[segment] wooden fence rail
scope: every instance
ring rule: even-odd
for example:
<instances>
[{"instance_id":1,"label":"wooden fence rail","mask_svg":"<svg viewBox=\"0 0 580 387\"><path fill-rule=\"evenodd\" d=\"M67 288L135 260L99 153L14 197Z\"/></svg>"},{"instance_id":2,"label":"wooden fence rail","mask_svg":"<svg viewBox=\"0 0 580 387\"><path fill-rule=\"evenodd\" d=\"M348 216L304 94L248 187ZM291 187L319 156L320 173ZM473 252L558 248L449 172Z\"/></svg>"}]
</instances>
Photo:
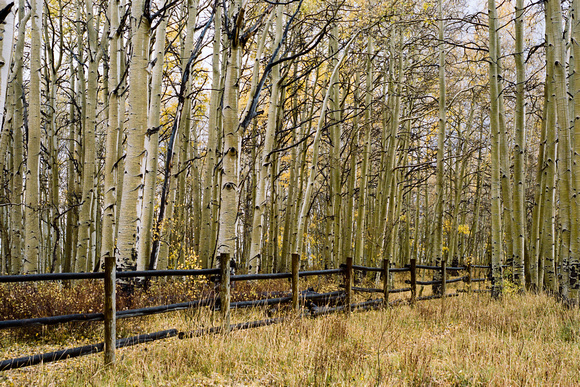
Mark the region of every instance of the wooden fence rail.
<instances>
[{"instance_id":1,"label":"wooden fence rail","mask_svg":"<svg viewBox=\"0 0 580 387\"><path fill-rule=\"evenodd\" d=\"M107 272L89 272L87 273L50 273L40 274L18 275L4 275L0 276L0 283L14 283L65 280L98 279L104 279ZM136 271L130 271L116 272L116 278L151 277L159 277L163 276L167 277L184 276L182 277L196 276L219 275L219 269L199 269L195 270L158 270Z\"/></svg>"},{"instance_id":2,"label":"wooden fence rail","mask_svg":"<svg viewBox=\"0 0 580 387\"><path fill-rule=\"evenodd\" d=\"M250 328L274 324L286 321L289 317L276 318L230 325L230 309L237 308L277 305L291 303L295 314L292 318L307 316L300 311L300 305L310 301L320 301L328 306L320 306L310 303L310 312L306 315L314 317L341 311L365 310L400 303L401 299L389 302L389 294L407 292L412 293L409 302L413 304L418 301L459 295L446 293L446 284L463 281L469 285L466 292L471 291L470 283L484 281L486 278L472 278L473 268L482 268L489 269L489 266L471 265L464 267L445 267L445 262L440 266L417 265L413 258L409 266L391 269L389 261L385 259L381 268L353 265L352 258L346 258L346 264L337 269L305 271L299 271L300 256L296 254L292 254L292 271L287 273L230 275L229 255L223 253L220 257L220 268L195 270L156 270L125 272L116 272L114 257L105 258L105 272L91 273L64 273L0 276L0 283L29 282L63 280L94 279L104 279L105 301L103 313L76 314L28 319L0 321L0 329L4 329L37 325L53 325L76 321L105 321L105 342L70 349L0 361L0 371L101 352L105 352L105 364L115 364L115 349L176 336L183 338ZM171 277L177 276L185 277L200 276L209 276L219 281L219 295L201 300L122 311L115 311L115 284L117 278L130 278ZM222 313L222 326L187 332L179 332L173 329L116 340L116 320L208 306L213 306ZM291 279L291 296L248 301L231 302L230 293L230 282L235 281L254 281L272 279ZM301 294L299 290L299 277L324 276L343 273L345 282L339 286L346 290L319 294ZM383 289L353 287L354 270L383 273ZM410 272L410 287L395 289L389 289L390 274ZM437 284L442 285L442 294L417 298L417 285L430 285ZM417 281L417 269L442 271L443 275L442 281ZM383 298L353 304L353 291L372 293L383 293ZM446 280L446 273L450 270L467 270L467 276ZM327 305L336 302L344 304L335 306Z\"/></svg>"}]
</instances>

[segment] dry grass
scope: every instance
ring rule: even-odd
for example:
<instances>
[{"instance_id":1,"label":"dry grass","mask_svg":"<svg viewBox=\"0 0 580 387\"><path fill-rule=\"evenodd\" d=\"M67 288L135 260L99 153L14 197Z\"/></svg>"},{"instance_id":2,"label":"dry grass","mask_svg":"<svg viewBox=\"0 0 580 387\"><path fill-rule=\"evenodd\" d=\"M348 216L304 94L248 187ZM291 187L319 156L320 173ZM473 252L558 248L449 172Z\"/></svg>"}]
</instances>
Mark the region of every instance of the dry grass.
<instances>
[{"instance_id":1,"label":"dry grass","mask_svg":"<svg viewBox=\"0 0 580 387\"><path fill-rule=\"evenodd\" d=\"M489 385L499 386L514 385L578 385L580 378L580 311L566 309L551 298L541 295L510 295L499 301L491 301L487 295L474 295L447 299L444 307L439 300L421 303L414 307L404 306L391 309L352 314L349 318L343 314L313 319L296 320L283 324L223 335L181 340L176 338L119 350L117 367L113 370L102 367L102 354L0 373L0 383L58 386L103 385L136 386L243 385L303 386L308 385L388 386L393 385L451 385L456 386ZM184 312L133 320L125 329L150 331L174 327L188 329L220 323L216 313L214 322L209 311L204 310L200 313ZM235 321L263 318L263 310L236 312Z\"/></svg>"}]
</instances>

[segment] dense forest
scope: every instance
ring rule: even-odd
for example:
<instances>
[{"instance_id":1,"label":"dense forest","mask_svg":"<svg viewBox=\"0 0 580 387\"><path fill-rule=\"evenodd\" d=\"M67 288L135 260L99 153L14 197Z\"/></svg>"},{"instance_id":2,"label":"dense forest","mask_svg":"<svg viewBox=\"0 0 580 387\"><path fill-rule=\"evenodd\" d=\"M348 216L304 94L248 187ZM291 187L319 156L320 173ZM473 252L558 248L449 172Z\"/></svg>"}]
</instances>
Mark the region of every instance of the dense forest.
<instances>
[{"instance_id":1,"label":"dense forest","mask_svg":"<svg viewBox=\"0 0 580 387\"><path fill-rule=\"evenodd\" d=\"M571 301L578 300L580 244L580 211L576 193L580 186L580 111L580 75L580 24L576 15L580 2L490 2L375 0L271 0L96 1L91 0L1 1L0 109L3 121L0 136L0 244L3 274L99 271L106 257L115 257L119 270L213 267L219 253L229 253L243 272L288 272L291 253L300 253L303 267L336 267L351 256L356 264L377 265L386 257L399 267L412 259L434 264L492 263L492 294L502 291L501 265L516 286L557 292Z\"/></svg>"}]
</instances>

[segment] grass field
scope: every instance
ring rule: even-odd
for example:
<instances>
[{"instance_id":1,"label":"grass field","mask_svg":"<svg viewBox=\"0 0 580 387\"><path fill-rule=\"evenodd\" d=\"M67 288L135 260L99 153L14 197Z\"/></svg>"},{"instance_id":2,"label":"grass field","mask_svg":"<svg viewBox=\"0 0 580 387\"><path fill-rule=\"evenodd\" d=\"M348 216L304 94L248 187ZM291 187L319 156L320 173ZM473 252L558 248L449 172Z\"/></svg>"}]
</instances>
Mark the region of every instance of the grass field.
<instances>
[{"instance_id":1,"label":"grass field","mask_svg":"<svg viewBox=\"0 0 580 387\"><path fill-rule=\"evenodd\" d=\"M491 385L495 386L554 385L572 386L580 384L580 311L567 309L552 298L544 295L508 295L498 301L491 301L488 295L482 294L419 303L415 307L403 306L382 310L354 313L350 317L340 314L311 319L298 319L282 324L228 334L180 340L175 338L118 350L116 369L107 369L102 364L102 354L0 373L0 383L6 385L76 386L86 385L151 386L225 385L256 386L302 386L309 385L382 386L417 385L452 386ZM210 313L181 312L123 322L119 329L151 331L175 327L183 329L220 323L216 313L214 322ZM2 358L17 354L40 352L30 341L9 343L9 336L3 336ZM263 318L263 311L255 310L236 314L235 321ZM94 341L94 337L87 337L86 341Z\"/></svg>"}]
</instances>

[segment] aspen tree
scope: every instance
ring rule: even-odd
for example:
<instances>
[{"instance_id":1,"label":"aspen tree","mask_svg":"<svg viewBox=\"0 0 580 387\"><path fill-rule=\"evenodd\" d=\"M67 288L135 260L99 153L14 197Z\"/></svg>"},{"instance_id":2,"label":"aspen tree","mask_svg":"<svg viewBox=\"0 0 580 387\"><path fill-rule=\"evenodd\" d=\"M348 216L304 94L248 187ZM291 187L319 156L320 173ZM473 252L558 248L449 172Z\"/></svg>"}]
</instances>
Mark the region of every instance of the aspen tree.
<instances>
[{"instance_id":1,"label":"aspen tree","mask_svg":"<svg viewBox=\"0 0 580 387\"><path fill-rule=\"evenodd\" d=\"M372 111L372 89L374 77L372 69L372 56L374 49L374 45L373 38L369 36L367 44L366 73L365 110L365 125L362 160L361 167L361 173L359 189L357 223L356 233L354 238L355 244L355 257L354 262L357 264L363 264L364 254L364 236L366 213L368 205L368 198L367 191L369 168L369 161L371 146L371 138L372 127L371 123Z\"/></svg>"},{"instance_id":2,"label":"aspen tree","mask_svg":"<svg viewBox=\"0 0 580 387\"><path fill-rule=\"evenodd\" d=\"M88 53L88 67L86 109L85 123L83 135L83 149L84 153L82 182L82 193L81 206L79 214L79 233L77 251L76 267L79 272L92 271L91 262L92 262L90 229L93 225L93 219L91 211L93 197L96 193L95 188L96 139L97 111L97 90L98 64L102 50L98 50L97 41L97 30L98 26L95 26L95 19L92 0L85 0L87 17Z\"/></svg>"},{"instance_id":3,"label":"aspen tree","mask_svg":"<svg viewBox=\"0 0 580 387\"><path fill-rule=\"evenodd\" d=\"M280 272L287 272L289 269L288 264L292 243L292 231L295 227L295 215L297 207L296 196L297 198L297 187L299 175L298 166L298 157L297 146L291 147L291 159L289 165L290 172L287 197L284 215L284 231L281 252L281 261L279 269ZM292 134L292 144L296 143L298 135L297 131L299 126L298 94L299 90L297 83L295 83L295 89L293 90L292 107L292 123L293 127ZM293 77L296 79L297 71L297 64L295 64Z\"/></svg>"},{"instance_id":4,"label":"aspen tree","mask_svg":"<svg viewBox=\"0 0 580 387\"><path fill-rule=\"evenodd\" d=\"M353 236L355 215L355 185L357 177L357 163L358 147L361 141L364 141L363 132L359 130L359 109L360 97L358 91L358 86L360 83L360 71L356 70L355 75L353 97L353 109L354 113L353 120L351 138L349 145L350 150L349 171L347 186L347 199L343 217L344 221L342 229L342 249L344 257L353 257Z\"/></svg>"},{"instance_id":5,"label":"aspen tree","mask_svg":"<svg viewBox=\"0 0 580 387\"><path fill-rule=\"evenodd\" d=\"M155 37L155 44L152 56L152 61L153 65L151 83L151 94L149 106L148 123L147 135L145 144L147 153L147 157L144 170L144 180L143 195L142 224L140 228L140 232L138 250L138 262L142 263L144 268L148 263L150 255L155 201L155 191L157 175L159 151L159 139L162 85L163 68L167 22L167 18L163 18L160 22L156 30Z\"/></svg>"},{"instance_id":6,"label":"aspen tree","mask_svg":"<svg viewBox=\"0 0 580 387\"><path fill-rule=\"evenodd\" d=\"M558 151L559 193L559 217L561 228L563 263L563 273L567 274L571 248L571 235L575 233L575 226L572 222L577 218L570 215L571 211L576 209L571 200L572 191L572 165L568 101L568 90L566 82L565 59L565 50L563 45L562 14L560 3L552 0L546 2L546 33L551 34L553 49L555 106L558 126ZM549 290L556 291L554 262L547 262L546 283ZM565 278L562 285L568 287L568 282ZM548 50L550 50L550 44L548 40ZM567 292L563 291L565 296Z\"/></svg>"},{"instance_id":7,"label":"aspen tree","mask_svg":"<svg viewBox=\"0 0 580 387\"><path fill-rule=\"evenodd\" d=\"M59 176L59 142L57 116L57 96L58 78L64 55L63 8L62 1L57 1L57 7L56 24L50 12L45 13L44 31L46 62L44 69L47 87L47 93L48 97L46 113L46 150L48 162L48 201L48 220L45 227L50 226L46 240L47 245L47 265L50 265L50 271L53 272L59 269L61 265L60 232L58 222L61 214L59 208L60 201Z\"/></svg>"},{"instance_id":8,"label":"aspen tree","mask_svg":"<svg viewBox=\"0 0 580 387\"><path fill-rule=\"evenodd\" d=\"M138 194L142 183L141 168L144 152L144 142L147 129L147 99L148 77L147 68L149 53L150 15L146 14L149 8L145 6L148 0L134 0L131 5L131 21L132 35L131 39L132 49L129 71L130 84L128 101L129 107L129 127L127 133L126 153L123 183L123 192L120 203L119 231L117 238L117 265L122 270L135 270L137 266L137 258L136 239L138 232L139 223L137 207L138 203Z\"/></svg>"},{"instance_id":9,"label":"aspen tree","mask_svg":"<svg viewBox=\"0 0 580 387\"><path fill-rule=\"evenodd\" d=\"M0 209L0 239L1 243L0 250L1 257L0 258L0 275L5 275L13 270L8 266L11 262L10 251L10 239L8 235L9 225L9 211L6 205L9 201L9 193L11 189L11 181L8 179L3 179L4 181L3 199L1 202L4 208ZM11 159L9 149L10 141L9 130L5 130L0 135L0 150L1 154L6 155L6 158L0 158L0 171L5 172L7 169L5 163L6 163L10 169ZM11 120L10 112L7 113L3 127L8 128Z\"/></svg>"},{"instance_id":10,"label":"aspen tree","mask_svg":"<svg viewBox=\"0 0 580 387\"><path fill-rule=\"evenodd\" d=\"M524 38L524 4L523 0L516 0L515 9L515 54L514 56L516 68L516 108L515 131L514 156L514 180L513 201L514 223L514 270L513 274L514 282L519 286L523 288L525 286L524 263L525 252L526 248L525 243L526 225L525 199L524 194L525 190L524 179L526 133L525 124L525 71L523 42Z\"/></svg>"},{"instance_id":11,"label":"aspen tree","mask_svg":"<svg viewBox=\"0 0 580 387\"><path fill-rule=\"evenodd\" d=\"M115 180L116 186L115 192L116 196L115 209L115 228L113 233L115 242L117 242L119 231L119 222L121 214L120 206L122 201L125 173L125 146L127 142L127 112L128 98L127 94L128 83L126 79L126 75L128 71L127 55L123 54L123 47L131 45L132 34L129 34L125 40L123 33L118 36L119 54L119 74L121 74L117 88L119 108L117 131L117 138L116 171L116 176ZM131 11L127 4L127 0L120 0L119 7L119 11L124 11L124 17L128 17ZM117 257L117 253L115 249L115 257ZM117 243L114 244L116 249Z\"/></svg>"},{"instance_id":12,"label":"aspen tree","mask_svg":"<svg viewBox=\"0 0 580 387\"><path fill-rule=\"evenodd\" d=\"M329 258L326 263L325 268L332 264L337 268L341 257L339 240L340 236L340 215L342 194L341 185L341 162L340 157L342 128L341 117L339 73L337 72L330 81L331 95L331 99L330 104L332 125L329 129L330 145L329 155L330 163L330 199L328 203L328 221L329 231L327 240L330 245L329 254ZM329 43L330 53L333 59L331 63L336 62L337 59L335 54L338 50L338 26L335 22L332 29L332 32L329 38Z\"/></svg>"},{"instance_id":13,"label":"aspen tree","mask_svg":"<svg viewBox=\"0 0 580 387\"><path fill-rule=\"evenodd\" d=\"M120 60L119 56L120 50L119 15L119 4L118 0L113 0L109 2L109 20L110 24L109 47L109 75L110 91L108 97L108 121L106 139L106 146L104 172L104 195L102 236L101 245L101 259L103 263L105 258L114 256L116 214L117 208L117 186L115 176L117 156L119 124L119 115L124 115L124 110L120 110L119 97L119 80Z\"/></svg>"},{"instance_id":14,"label":"aspen tree","mask_svg":"<svg viewBox=\"0 0 580 387\"><path fill-rule=\"evenodd\" d=\"M220 100L221 92L220 88L221 80L220 63L222 10L219 6L215 8L214 27L213 49L212 58L212 81L208 117L208 137L206 149L206 166L202 184L203 190L201 210L202 211L201 218L200 243L199 253L201 260L202 267L207 268L210 266L211 256L213 252L211 240L213 223L211 218L212 208L216 206L215 202L214 187L217 176L215 172L217 156L218 124L218 107Z\"/></svg>"},{"instance_id":15,"label":"aspen tree","mask_svg":"<svg viewBox=\"0 0 580 387\"><path fill-rule=\"evenodd\" d=\"M74 120L76 124L74 136L75 142L74 167L74 205L76 206L74 215L73 235L73 239L70 241L72 245L70 260L70 266L67 266L67 270L74 272L78 270L78 241L81 236L80 229L80 214L82 202L82 193L83 183L82 176L84 167L85 153L85 143L83 135L86 129L87 123L87 86L85 70L85 64L87 60L85 45L85 40L82 18L82 14L83 4L82 0L78 0L76 4L75 15L76 19L75 26L76 42L75 46L76 52L76 75L75 84L76 88L73 102L75 111Z\"/></svg>"},{"instance_id":16,"label":"aspen tree","mask_svg":"<svg viewBox=\"0 0 580 387\"><path fill-rule=\"evenodd\" d=\"M71 69L70 82L72 93L68 104L69 106L68 118L69 122L69 129L67 177L67 187L66 202L68 207L72 209L67 212L66 220L64 244L63 265L63 272L69 272L74 271L73 262L75 255L75 249L76 245L75 240L78 216L76 202L75 159L77 141L76 140L77 132L76 134L75 109L75 102L76 80L77 76L73 64L73 59L71 55L69 65Z\"/></svg>"},{"instance_id":17,"label":"aspen tree","mask_svg":"<svg viewBox=\"0 0 580 387\"><path fill-rule=\"evenodd\" d=\"M444 170L443 159L445 151L446 111L446 93L445 70L445 54L444 33L445 25L443 17L442 4L442 0L438 0L439 27L439 116L436 173L436 189L435 220L436 228L435 228L433 245L434 263L436 266L440 266L443 256L443 213L444 201L443 197L444 193ZM434 292L439 293L442 288L439 286L433 286ZM441 279L439 272L436 272L435 279ZM492 27L490 21L490 32Z\"/></svg>"},{"instance_id":18,"label":"aspen tree","mask_svg":"<svg viewBox=\"0 0 580 387\"><path fill-rule=\"evenodd\" d=\"M376 194L377 205L380 205L380 211L375 211L375 218L374 223L377 234L376 239L380 241L378 245L381 253L380 256L388 256L392 263L396 265L396 258L394 255L397 253L395 236L398 229L398 213L400 209L398 183L399 179L398 172L395 168L401 156L397 157L399 147L405 148L404 143L404 139L399 130L401 111L401 97L403 85L403 78L404 72L403 68L402 35L399 33L399 53L397 61L397 82L394 81L394 71L392 74L393 79L391 85L389 100L392 111L390 118L390 131L388 135L388 144L386 148L386 161L384 169L382 191L382 195ZM379 254L369 253L372 260ZM390 54L394 56L394 50L392 45ZM378 232L381 232L381 239L378 238Z\"/></svg>"},{"instance_id":19,"label":"aspen tree","mask_svg":"<svg viewBox=\"0 0 580 387\"><path fill-rule=\"evenodd\" d=\"M294 222L295 226L292 231L291 246L291 250L299 253L300 254L302 250L302 245L298 245L299 237L298 237L300 218L300 214L303 204L305 189L305 184L307 184L307 161L308 145L304 142L303 142L298 152L300 156L300 160L297 165L298 183L298 192L296 200L297 205ZM307 134L312 132L312 127L314 112L314 102L309 104L305 104L302 113L302 121L309 123L306 125L302 125L300 136L301 138L305 138ZM318 83L319 75L319 67L314 72L314 78L312 83L310 99L314 101L317 94L316 84ZM305 90L309 87L308 77L305 83ZM302 230L304 233L304 228Z\"/></svg>"},{"instance_id":20,"label":"aspen tree","mask_svg":"<svg viewBox=\"0 0 580 387\"><path fill-rule=\"evenodd\" d=\"M490 58L489 67L490 89L490 106L491 158L491 236L491 257L492 287L491 291L492 297L500 297L502 290L501 268L502 256L501 219L501 182L500 167L501 157L500 152L499 101L498 79L497 36L497 14L495 0L488 0L489 30L489 54Z\"/></svg>"},{"instance_id":21,"label":"aspen tree","mask_svg":"<svg viewBox=\"0 0 580 387\"><path fill-rule=\"evenodd\" d=\"M11 217L11 237L12 246L10 255L12 260L11 269L11 274L16 274L20 273L22 264L22 252L23 242L22 238L23 218L22 196L23 182L23 133L22 129L24 120L23 101L24 96L23 83L23 60L26 26L26 24L31 15L30 13L24 14L24 2L20 1L18 4L18 13L19 19L18 32L18 36L14 54L13 77L12 82L13 96L12 100L13 120L13 167L14 175L13 180L14 194L12 199L16 205L12 210Z\"/></svg>"},{"instance_id":22,"label":"aspen tree","mask_svg":"<svg viewBox=\"0 0 580 387\"><path fill-rule=\"evenodd\" d=\"M306 185L306 189L302 201L302 205L299 214L295 250L298 254L302 255L304 244L304 235L306 228L306 219L311 202L311 198L314 187L314 183L317 172L318 160L320 148L320 142L325 116L329 101L332 89L327 85L324 99L320 110L320 114L313 144L313 150L309 176ZM340 54L339 60L335 65L329 79L333 78L335 72L338 72L341 65L345 57L345 52L358 34L355 34L345 46Z\"/></svg>"},{"instance_id":23,"label":"aspen tree","mask_svg":"<svg viewBox=\"0 0 580 387\"><path fill-rule=\"evenodd\" d=\"M532 227L530 239L530 249L529 256L526 263L526 282L528 289L534 291L539 289L538 278L538 267L542 246L542 228L543 220L542 215L544 199L544 188L545 180L544 165L546 161L546 149L548 149L547 136L548 117L553 117L552 110L551 85L550 65L546 68L546 85L544 88L544 103L540 139L540 143L537 160L536 175L536 183L535 204L532 215Z\"/></svg>"},{"instance_id":24,"label":"aspen tree","mask_svg":"<svg viewBox=\"0 0 580 387\"><path fill-rule=\"evenodd\" d=\"M556 123L555 112L555 100L553 68L553 61L548 61L546 76L546 87L547 91L546 106L546 130L541 184L542 199L540 208L541 212L539 216L540 226L540 236L541 240L539 254L539 271L536 267L532 266L532 281L536 284L538 291L543 289L543 281L546 265L554 266L555 254L555 221L554 217L555 197L556 157L557 135L555 128ZM553 50L547 49L547 59L553 58ZM548 274L548 286L553 286L552 280ZM549 45L552 39L548 39Z\"/></svg>"},{"instance_id":25,"label":"aspen tree","mask_svg":"<svg viewBox=\"0 0 580 387\"><path fill-rule=\"evenodd\" d=\"M223 106L222 112L224 137L223 156L221 171L221 205L219 219L219 232L217 249L219 253L229 253L233 258L235 250L237 213L238 209L237 196L239 179L238 172L239 144L240 138L238 119L239 79L240 63L240 37L245 11L240 0L234 0L230 5L230 13L225 12L226 20L229 20L229 25L226 25L228 37L229 50L224 87Z\"/></svg>"},{"instance_id":26,"label":"aspen tree","mask_svg":"<svg viewBox=\"0 0 580 387\"><path fill-rule=\"evenodd\" d=\"M192 77L188 77L187 81L183 86L183 94L184 98L182 111L179 123L178 134L180 138L178 150L179 155L176 161L177 167L177 192L175 208L176 213L174 226L175 230L172 230L172 237L177 244L184 247L186 239L185 232L186 228L185 211L186 199L185 195L186 183L187 165L190 158L190 141L192 126L192 95L191 91L192 87ZM194 40L195 25L197 16L198 0L189 0L183 5L187 11L186 37L182 40L181 65L183 72L191 70L186 68L195 49ZM181 262L184 258L184 248L178 249L178 260Z\"/></svg>"},{"instance_id":27,"label":"aspen tree","mask_svg":"<svg viewBox=\"0 0 580 387\"><path fill-rule=\"evenodd\" d=\"M503 94L503 70L501 50L501 41L498 33L496 34L497 42L496 47L498 51L497 55L498 83L498 105L499 113L498 120L499 128L500 162L501 192L502 196L503 210L502 222L504 233L501 235L506 235L505 241L506 259L506 264L513 267L514 253L514 241L516 238L514 234L514 224L513 197L510 179L510 170L508 140L508 128L505 121L506 114Z\"/></svg>"},{"instance_id":28,"label":"aspen tree","mask_svg":"<svg viewBox=\"0 0 580 387\"><path fill-rule=\"evenodd\" d=\"M166 215L160 223L159 220L159 216L156 224L156 229L153 233L153 237L154 237L149 265L150 265L149 270L156 268L162 270L170 267L177 268L177 262L170 256L170 249L173 225L174 212L177 193L177 179L171 179L168 189L169 191L167 200ZM163 238L163 242L158 249L157 257L155 257L156 252L155 247L155 242L159 243ZM174 147L179 147L180 136L176 136ZM178 156L172 154L172 162ZM171 152L174 153L172 148Z\"/></svg>"},{"instance_id":29,"label":"aspen tree","mask_svg":"<svg viewBox=\"0 0 580 387\"><path fill-rule=\"evenodd\" d=\"M41 114L41 91L40 87L41 65L41 38L43 3L39 0L33 0L31 12L31 45L30 64L31 68L30 75L29 121L25 201L26 205L25 214L25 238L24 242L25 248L23 272L27 274L39 272L40 254L39 202L40 194L39 184L40 172L40 144L42 119Z\"/></svg>"},{"instance_id":30,"label":"aspen tree","mask_svg":"<svg viewBox=\"0 0 580 387\"><path fill-rule=\"evenodd\" d=\"M455 157L456 161L455 170L455 174L453 183L455 191L452 209L452 216L451 221L452 223L448 246L449 256L451 265L455 266L459 265L458 254L458 250L459 232L458 228L459 224L459 212L461 205L460 205L463 192L464 176L465 178L467 163L467 156L463 154L465 150L465 143L461 127L461 122L458 122L457 127L457 133L458 143L456 146L456 153ZM473 105L470 114L470 120L473 119Z\"/></svg>"},{"instance_id":31,"label":"aspen tree","mask_svg":"<svg viewBox=\"0 0 580 387\"><path fill-rule=\"evenodd\" d=\"M279 181L277 177L279 174L279 162L278 153L272 155L271 160L272 166L271 164L270 182L271 188L270 192L271 196L269 203L270 204L269 208L270 212L269 218L270 222L268 229L268 258L265 265L264 264L266 272L272 272L279 266L279 250L278 246L279 224L279 212L278 208L279 186ZM282 99L284 98L282 89Z\"/></svg>"},{"instance_id":32,"label":"aspen tree","mask_svg":"<svg viewBox=\"0 0 580 387\"><path fill-rule=\"evenodd\" d=\"M0 22L0 36L2 39L0 50L0 125L3 125L4 119L5 118L4 113L8 88L8 84L14 39L15 23L15 13L18 8L15 6L14 1L6 0L0 0L0 10L9 12L5 16L4 20Z\"/></svg>"},{"instance_id":33,"label":"aspen tree","mask_svg":"<svg viewBox=\"0 0 580 387\"><path fill-rule=\"evenodd\" d=\"M200 165L200 155L199 151L200 147L200 135L201 129L200 120L198 116L199 107L196 107L193 113L192 111L193 119L192 121L193 137L191 165L191 170L192 190L191 194L186 196L190 199L190 203L188 206L190 209L187 218L190 224L185 226L194 234L189 236L192 246L194 252L199 252L201 223L201 197L202 191Z\"/></svg>"},{"instance_id":34,"label":"aspen tree","mask_svg":"<svg viewBox=\"0 0 580 387\"><path fill-rule=\"evenodd\" d=\"M271 154L274 147L275 136L277 121L277 114L280 101L280 65L278 64L272 68L271 77L271 93L264 144L259 163L256 179L257 188L253 218L251 241L249 262L253 273L257 273L261 265L261 238L265 220L266 188L266 184L268 176L276 176L272 173ZM276 7L275 32L274 47L278 47L281 43L282 39L283 25L283 8L281 4Z\"/></svg>"},{"instance_id":35,"label":"aspen tree","mask_svg":"<svg viewBox=\"0 0 580 387\"><path fill-rule=\"evenodd\" d=\"M574 16L572 30L572 39L574 71L573 79L574 90L572 91L574 104L573 115L573 129L574 143L573 164L574 168L573 173L574 179L573 183L574 193L572 204L577 208L573 215L576 229L573 235L571 235L571 243L572 249L569 264L569 300L573 303L578 303L580 284L580 213L578 215L580 183L580 95L579 91L580 83L580 22L578 17L580 14L580 1L576 0L573 2Z\"/></svg>"}]
</instances>

